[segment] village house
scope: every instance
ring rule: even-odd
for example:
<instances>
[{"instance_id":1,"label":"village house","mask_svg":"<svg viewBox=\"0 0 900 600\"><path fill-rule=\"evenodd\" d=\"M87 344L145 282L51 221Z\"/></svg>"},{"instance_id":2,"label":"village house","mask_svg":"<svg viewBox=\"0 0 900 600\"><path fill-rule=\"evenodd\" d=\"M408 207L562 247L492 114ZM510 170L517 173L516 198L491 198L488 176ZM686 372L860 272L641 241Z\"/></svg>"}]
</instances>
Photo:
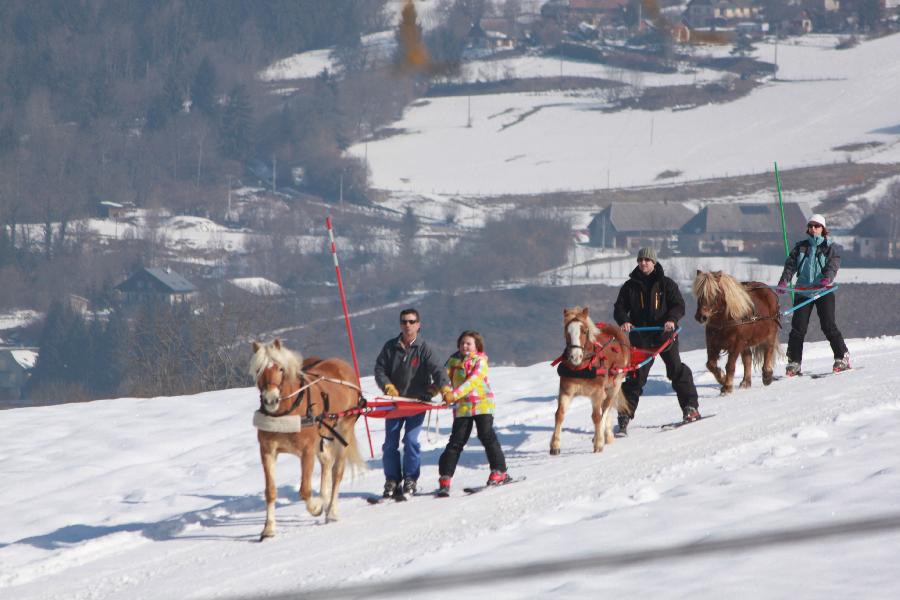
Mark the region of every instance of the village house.
<instances>
[{"instance_id":1,"label":"village house","mask_svg":"<svg viewBox=\"0 0 900 600\"><path fill-rule=\"evenodd\" d=\"M679 247L684 253L697 254L733 254L752 253L779 248L783 251L784 242L779 208L773 204L750 204L719 203L708 205L682 227L679 233ZM785 203L784 208L787 232L804 232L810 209L804 204L794 203Z\"/></svg>"},{"instance_id":2,"label":"village house","mask_svg":"<svg viewBox=\"0 0 900 600\"><path fill-rule=\"evenodd\" d=\"M114 288L123 295L126 303L140 303L156 299L174 304L194 298L198 292L196 287L181 275L168 268L143 268L132 275L125 281Z\"/></svg>"},{"instance_id":3,"label":"village house","mask_svg":"<svg viewBox=\"0 0 900 600\"><path fill-rule=\"evenodd\" d=\"M686 20L692 28L701 28L705 29L712 28L734 27L738 22L745 22L757 19L760 14L760 6L749 0L735 0L731 1L719 0L690 0L684 15Z\"/></svg>"},{"instance_id":4,"label":"village house","mask_svg":"<svg viewBox=\"0 0 900 600\"><path fill-rule=\"evenodd\" d=\"M500 31L483 28L483 20L471 28L467 36L464 52L464 57L471 59L485 56L502 51L514 50L516 46L515 41L509 34Z\"/></svg>"},{"instance_id":5,"label":"village house","mask_svg":"<svg viewBox=\"0 0 900 600\"><path fill-rule=\"evenodd\" d=\"M104 219L117 219L122 217L134 210L134 206L133 203L118 203L110 201L102 201L98 203L97 210L98 217Z\"/></svg>"},{"instance_id":6,"label":"village house","mask_svg":"<svg viewBox=\"0 0 900 600\"><path fill-rule=\"evenodd\" d=\"M900 260L900 216L893 214L882 214L876 213L864 218L851 232L855 236L853 249L855 254L862 258Z\"/></svg>"},{"instance_id":7,"label":"village house","mask_svg":"<svg viewBox=\"0 0 900 600\"><path fill-rule=\"evenodd\" d=\"M694 216L693 212L680 203L630 203L614 202L594 216L588 228L591 246L634 250L643 246L672 247L677 241L677 231Z\"/></svg>"},{"instance_id":8,"label":"village house","mask_svg":"<svg viewBox=\"0 0 900 600\"><path fill-rule=\"evenodd\" d=\"M37 360L38 353L36 348L4 346L0 348L0 401L17 401L21 399L26 385Z\"/></svg>"},{"instance_id":9,"label":"village house","mask_svg":"<svg viewBox=\"0 0 900 600\"><path fill-rule=\"evenodd\" d=\"M623 23L630 0L550 0L541 7L541 16L546 19L552 19L567 27L577 27L579 23L586 23L593 27L598 28Z\"/></svg>"}]
</instances>

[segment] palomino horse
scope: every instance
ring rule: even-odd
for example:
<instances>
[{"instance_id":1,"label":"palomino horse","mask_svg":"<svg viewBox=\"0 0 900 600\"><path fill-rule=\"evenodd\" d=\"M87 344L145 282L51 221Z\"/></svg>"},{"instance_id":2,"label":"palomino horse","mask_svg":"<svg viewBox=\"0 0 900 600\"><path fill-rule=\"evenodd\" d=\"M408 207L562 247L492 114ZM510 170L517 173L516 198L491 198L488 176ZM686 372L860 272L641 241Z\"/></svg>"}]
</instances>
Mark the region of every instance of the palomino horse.
<instances>
[{"instance_id":1,"label":"palomino horse","mask_svg":"<svg viewBox=\"0 0 900 600\"><path fill-rule=\"evenodd\" d=\"M621 385L626 375L624 368L629 364L631 347L627 336L615 325L603 324L598 328L589 317L589 308L574 307L563 310L566 345L565 361L560 372L560 384L554 431L550 446L550 455L559 455L561 430L566 411L572 399L577 396L586 396L591 399L594 428L593 447L594 452L601 452L606 443L612 443L614 439L610 410L627 411L629 406L621 392Z\"/></svg>"},{"instance_id":2,"label":"palomino horse","mask_svg":"<svg viewBox=\"0 0 900 600\"><path fill-rule=\"evenodd\" d=\"M693 285L693 292L697 300L696 320L705 326L708 359L706 365L721 386L721 395L733 392L733 381L737 357L742 356L744 372L740 387L748 389L751 385L751 364L762 364L763 382L767 386L773 381L773 371L776 353L781 354L778 338L780 325L779 303L776 294L764 284L757 282L740 282L722 271L704 272L698 270ZM725 373L718 366L719 355L725 351L728 355Z\"/></svg>"},{"instance_id":3,"label":"palomino horse","mask_svg":"<svg viewBox=\"0 0 900 600\"><path fill-rule=\"evenodd\" d=\"M339 489L347 460L355 470L365 464L357 448L354 427L359 413L335 418L326 416L356 408L361 397L354 370L344 361L333 358L323 360L311 359L304 362L298 354L289 350L277 339L271 343L263 345L253 341L253 355L249 364L249 373L254 377L260 393L260 409L254 415L265 478L266 519L260 540L273 536L275 531L275 503L277 494L275 471L277 455L285 452L298 456L301 461L300 495L311 515L318 516L325 512L327 521L336 520ZM318 458L321 470L320 496L313 496L311 483L314 467L314 458Z\"/></svg>"}]
</instances>

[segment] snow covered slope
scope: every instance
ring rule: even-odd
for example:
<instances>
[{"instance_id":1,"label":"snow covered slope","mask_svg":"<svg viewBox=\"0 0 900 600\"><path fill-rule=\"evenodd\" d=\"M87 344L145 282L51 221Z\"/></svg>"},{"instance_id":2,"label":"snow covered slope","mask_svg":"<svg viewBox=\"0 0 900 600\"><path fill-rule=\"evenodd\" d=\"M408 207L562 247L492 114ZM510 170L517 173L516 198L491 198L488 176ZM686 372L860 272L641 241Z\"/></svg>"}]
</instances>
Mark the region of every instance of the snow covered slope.
<instances>
[{"instance_id":1,"label":"snow covered slope","mask_svg":"<svg viewBox=\"0 0 900 600\"><path fill-rule=\"evenodd\" d=\"M565 423L561 456L548 456L558 378L546 362L525 368L492 368L491 379L498 398L497 425L512 475L528 476L524 482L469 497L460 495L462 486L482 483L488 474L483 451L474 439L464 452L451 499L414 498L410 503L368 506L362 499L383 485L377 458L370 471L342 487L341 520L327 525L307 514L296 498L298 462L290 456L279 460L278 536L262 544L256 542L264 517L261 471L251 416L258 399L252 387L174 398L124 399L4 411L0 418L0 597L7 599L70 598L217 598L306 591L319 587L383 582L390 579L472 572L540 561L673 546L795 527L825 525L897 511L900 466L900 337L848 340L856 370L822 379L780 379L764 389L757 375L752 388L722 399L704 365L703 351L684 353L697 381L702 412L716 416L672 432L657 427L681 416L660 364L655 366L629 436L592 455L588 401L579 398ZM497 580L466 590L435 589L423 596L436 599L463 592L496 598L594 598L606 595L665 598L896 598L900 592L896 563L900 534L895 530L865 537L837 537L815 542L600 569ZM446 441L450 417L444 412L439 435L424 442L423 490L436 486L438 457ZM810 372L828 372L832 359L826 343L808 344L804 366ZM382 422L370 418L376 448L382 440ZM424 597L400 588L391 597ZM356 436L366 446L365 430L360 422ZM547 358L561 348L552 343ZM374 392L371 377L363 385Z\"/></svg>"},{"instance_id":2,"label":"snow covered slope","mask_svg":"<svg viewBox=\"0 0 900 600\"><path fill-rule=\"evenodd\" d=\"M406 110L405 117L391 126L406 133L352 147L350 152L369 161L374 187L403 192L461 194L539 193L564 190L584 190L652 184L662 171L681 171L677 181L770 171L775 160L784 169L846 160L848 152L833 149L848 144L880 142L880 147L850 154L854 160L900 161L900 118L895 107L900 96L900 62L886 58L900 56L900 33L837 51L833 45L813 36L796 45L778 47L779 80L770 82L737 101L687 110L602 112L604 97L592 91L432 98ZM764 59L774 59L774 46L761 46L758 52Z\"/></svg>"}]
</instances>

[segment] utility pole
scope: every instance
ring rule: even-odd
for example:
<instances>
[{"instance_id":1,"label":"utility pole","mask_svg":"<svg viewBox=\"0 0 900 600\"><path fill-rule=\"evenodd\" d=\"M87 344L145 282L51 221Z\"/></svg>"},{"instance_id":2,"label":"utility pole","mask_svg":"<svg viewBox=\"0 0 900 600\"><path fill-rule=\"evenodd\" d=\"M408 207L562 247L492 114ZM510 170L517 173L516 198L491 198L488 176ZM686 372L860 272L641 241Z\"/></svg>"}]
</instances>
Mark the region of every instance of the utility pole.
<instances>
[{"instance_id":1,"label":"utility pole","mask_svg":"<svg viewBox=\"0 0 900 600\"><path fill-rule=\"evenodd\" d=\"M342 209L343 207L343 172L340 176L339 185L339 203Z\"/></svg>"},{"instance_id":2,"label":"utility pole","mask_svg":"<svg viewBox=\"0 0 900 600\"><path fill-rule=\"evenodd\" d=\"M471 95L467 96L467 128L471 128L472 124L471 113Z\"/></svg>"},{"instance_id":3,"label":"utility pole","mask_svg":"<svg viewBox=\"0 0 900 600\"><path fill-rule=\"evenodd\" d=\"M227 183L228 187L227 194L227 200L226 221L231 221L231 201L232 197L231 193L232 189L231 180L232 176L229 174L227 177Z\"/></svg>"},{"instance_id":4,"label":"utility pole","mask_svg":"<svg viewBox=\"0 0 900 600\"><path fill-rule=\"evenodd\" d=\"M276 193L276 177L277 159L275 154L273 154L273 160L272 158L273 163L272 172L272 188L273 194Z\"/></svg>"}]
</instances>

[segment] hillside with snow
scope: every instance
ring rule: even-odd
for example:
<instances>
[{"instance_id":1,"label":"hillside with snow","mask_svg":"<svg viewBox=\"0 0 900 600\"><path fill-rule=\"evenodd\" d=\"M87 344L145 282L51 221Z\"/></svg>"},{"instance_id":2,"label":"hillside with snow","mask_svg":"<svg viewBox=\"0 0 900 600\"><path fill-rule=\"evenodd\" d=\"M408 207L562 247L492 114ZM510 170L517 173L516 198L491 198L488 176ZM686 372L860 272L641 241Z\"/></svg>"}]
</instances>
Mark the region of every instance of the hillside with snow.
<instances>
[{"instance_id":1,"label":"hillside with snow","mask_svg":"<svg viewBox=\"0 0 900 600\"><path fill-rule=\"evenodd\" d=\"M396 135L353 145L349 152L369 162L375 188L400 192L473 195L524 194L627 187L658 183L663 172L677 173L674 182L766 172L776 160L783 169L853 160L891 162L900 161L900 123L895 99L900 96L900 63L883 58L900 55L900 33L836 51L834 36L809 36L778 44L760 43L756 52L759 58L773 62L777 51L778 76L739 100L689 109L604 111L608 104L602 91L588 90L428 98L407 109L402 119L390 125ZM549 65L542 70L537 59L518 59L507 66L469 64L467 72L477 73L491 67L495 73L553 73ZM851 151L840 150L850 144L878 144ZM644 76L654 86L667 76ZM701 83L710 75L703 71L695 75ZM570 68L557 60L557 71ZM674 74L672 84L686 76Z\"/></svg>"},{"instance_id":2,"label":"hillside with snow","mask_svg":"<svg viewBox=\"0 0 900 600\"><path fill-rule=\"evenodd\" d=\"M368 471L343 486L339 521L327 524L308 515L297 499L298 461L286 456L278 462L278 536L261 544L256 542L264 520L261 467L251 417L258 400L252 387L182 397L110 400L4 411L0 426L0 596L5 599L242 598L288 593L296 598L315 589L365 585L370 593L356 591L353 597L375 597L378 589L395 598L443 598L464 593L499 598L595 598L608 595L663 598L896 598L900 593L896 564L900 533L895 529L820 538L790 545L790 539L677 558L675 549L794 530L827 527L897 513L900 466L900 337L848 340L855 370L823 378L780 379L765 388L756 373L753 387L723 398L704 366L703 350L682 355L693 369L703 414L713 417L670 432L658 427L681 417L661 364L655 365L628 437L619 439L601 454L591 454L588 401L577 399L565 423L561 456L548 456L558 378L547 362L524 368L493 368L490 377L497 399L497 429L512 474L527 480L472 496L462 495L461 487L483 483L488 473L483 451L474 438L464 452L450 499L417 497L405 504L368 505L363 498L382 487L379 456L383 422L369 419L377 454ZM451 417L443 412L438 432L423 438L424 464L420 487L427 491L436 487L438 457L446 441ZM803 369L810 373L829 372L832 358L825 342L807 345ZM593 567L577 570L537 568L535 562L597 559ZM424 593L390 582L412 578L441 578L439 586ZM631 551L645 559L610 568L610 557ZM504 566L522 569L512 578L491 578L491 573ZM368 446L362 421L355 430L362 447ZM375 393L371 376L362 381L368 397ZM562 339L547 348L548 359L562 348ZM662 558L648 561L648 550L657 550Z\"/></svg>"}]
</instances>

